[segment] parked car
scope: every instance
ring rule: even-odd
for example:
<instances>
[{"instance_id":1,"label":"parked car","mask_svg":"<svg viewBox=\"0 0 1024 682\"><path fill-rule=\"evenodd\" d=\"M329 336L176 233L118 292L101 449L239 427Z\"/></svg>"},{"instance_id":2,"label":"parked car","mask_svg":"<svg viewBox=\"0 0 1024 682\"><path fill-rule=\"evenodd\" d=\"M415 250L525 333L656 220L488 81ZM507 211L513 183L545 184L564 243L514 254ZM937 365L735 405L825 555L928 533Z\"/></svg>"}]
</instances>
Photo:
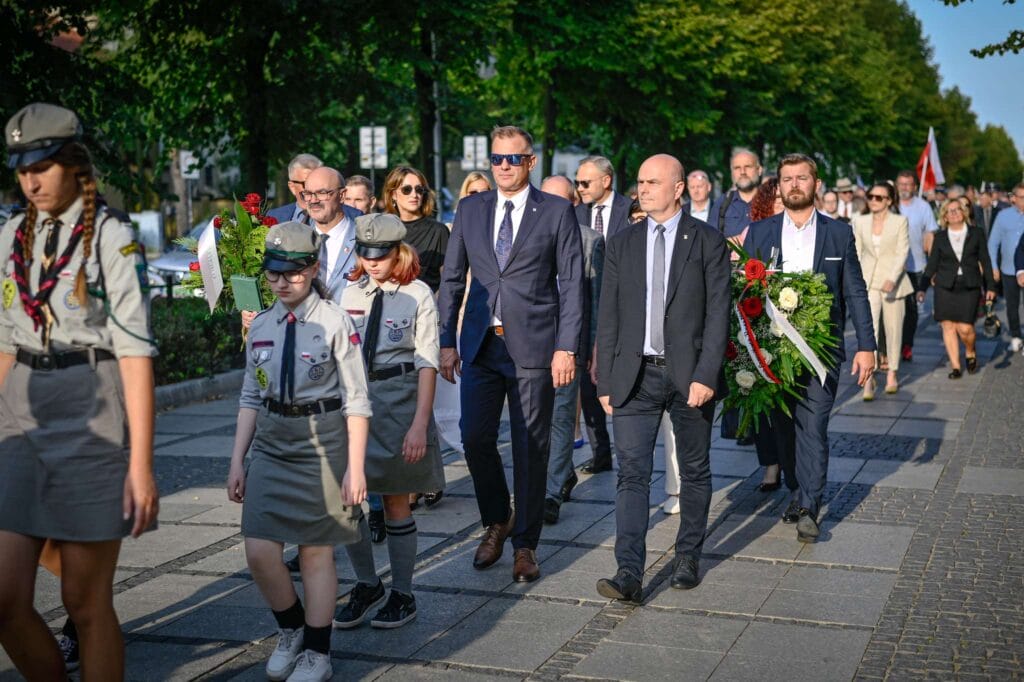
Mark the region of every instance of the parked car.
<instances>
[{"instance_id":1,"label":"parked car","mask_svg":"<svg viewBox=\"0 0 1024 682\"><path fill-rule=\"evenodd\" d=\"M200 290L189 292L180 286L181 282L188 277L190 264L196 260L196 256L187 248L174 242L169 250L149 262L148 267L148 277L152 296L167 296L169 290L173 297L179 297L185 295L203 295ZM186 237L198 240L202 233L210 223L210 220L204 220L194 226ZM216 233L216 238L219 242L220 236L219 229Z\"/></svg>"}]
</instances>

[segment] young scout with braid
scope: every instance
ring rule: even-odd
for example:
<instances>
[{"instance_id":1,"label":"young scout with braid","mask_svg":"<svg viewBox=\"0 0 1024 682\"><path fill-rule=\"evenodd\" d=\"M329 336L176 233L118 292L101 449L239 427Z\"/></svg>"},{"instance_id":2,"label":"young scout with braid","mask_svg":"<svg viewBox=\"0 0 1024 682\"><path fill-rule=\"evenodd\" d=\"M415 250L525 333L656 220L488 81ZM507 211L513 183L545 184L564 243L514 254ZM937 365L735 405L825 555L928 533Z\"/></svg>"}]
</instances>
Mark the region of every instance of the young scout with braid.
<instances>
[{"instance_id":1,"label":"young scout with braid","mask_svg":"<svg viewBox=\"0 0 1024 682\"><path fill-rule=\"evenodd\" d=\"M64 679L65 671L61 653L45 622L33 608L36 568L45 539L53 540L60 554L62 600L79 633L83 678L118 681L124 677L124 645L112 600L113 575L123 536L137 537L156 522L159 498L152 471L154 403L152 355L147 304L140 281L143 259L128 220L97 201L93 166L81 139L82 127L73 111L38 102L21 109L5 126L8 160L29 203L24 218L15 217L0 234L2 308L0 320L0 643L26 679Z\"/></svg>"},{"instance_id":2,"label":"young scout with braid","mask_svg":"<svg viewBox=\"0 0 1024 682\"><path fill-rule=\"evenodd\" d=\"M390 595L385 603L385 588L376 573L371 544L365 532L361 541L346 547L359 582L333 620L336 628L349 629L361 624L372 609L383 604L370 621L373 628L398 628L416 617L416 603L412 593L412 578L417 546L416 526L407 500L410 491L443 489L444 475L432 413L439 356L438 313L430 288L417 278L419 264L415 250L402 241L407 229L394 214L375 214L356 217L356 251L360 261L351 276L353 283L342 292L341 304L352 317L363 338L363 355L368 371L370 396L373 408L366 464L367 489L383 495L392 581Z\"/></svg>"},{"instance_id":3,"label":"young scout with braid","mask_svg":"<svg viewBox=\"0 0 1024 682\"><path fill-rule=\"evenodd\" d=\"M359 335L350 317L334 304L323 299L317 277L320 240L311 227L292 221L273 226L266 235L264 273L277 301L253 319L246 342L247 360L228 484L228 499L244 503L241 526L249 569L280 626L277 644L265 667L270 680L308 681L329 679L333 673L329 654L332 617L338 591L333 546L359 540L361 505L366 496L364 461L371 408ZM284 543L298 544L306 608L298 599L287 567L281 560Z\"/></svg>"}]
</instances>

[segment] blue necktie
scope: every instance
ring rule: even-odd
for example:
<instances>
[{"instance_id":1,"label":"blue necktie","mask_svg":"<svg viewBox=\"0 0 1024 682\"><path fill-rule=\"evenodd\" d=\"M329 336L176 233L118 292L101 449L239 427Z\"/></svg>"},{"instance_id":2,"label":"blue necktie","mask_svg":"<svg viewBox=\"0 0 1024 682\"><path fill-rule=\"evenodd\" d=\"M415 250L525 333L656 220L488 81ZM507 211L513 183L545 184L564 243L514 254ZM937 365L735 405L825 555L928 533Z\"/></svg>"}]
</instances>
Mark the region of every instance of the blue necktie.
<instances>
[{"instance_id":1,"label":"blue necktie","mask_svg":"<svg viewBox=\"0 0 1024 682\"><path fill-rule=\"evenodd\" d=\"M499 228L495 248L495 254L499 269L499 271L503 271L508 261L513 239L512 232L512 218L513 202L509 200L504 202L505 213ZM494 315L501 321L501 311L500 290L496 297Z\"/></svg>"}]
</instances>

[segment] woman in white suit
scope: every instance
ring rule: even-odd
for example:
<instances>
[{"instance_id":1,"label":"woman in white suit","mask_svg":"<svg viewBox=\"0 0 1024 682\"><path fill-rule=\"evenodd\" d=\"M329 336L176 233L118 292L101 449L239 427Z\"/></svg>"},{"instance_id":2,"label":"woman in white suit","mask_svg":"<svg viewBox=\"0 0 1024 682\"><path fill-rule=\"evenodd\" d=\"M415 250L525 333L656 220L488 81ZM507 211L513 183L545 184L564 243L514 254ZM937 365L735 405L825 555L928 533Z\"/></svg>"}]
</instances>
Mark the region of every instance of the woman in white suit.
<instances>
[{"instance_id":1,"label":"woman in white suit","mask_svg":"<svg viewBox=\"0 0 1024 682\"><path fill-rule=\"evenodd\" d=\"M906 264L909 247L909 228L907 218L892 211L896 197L894 188L889 183L881 182L873 185L867 194L869 213L853 216L852 224L857 250L868 291L875 331L880 331L880 320L884 326L886 342L885 355L889 361L885 393L895 393L898 389L897 371L899 367L905 304L904 298L913 293L913 286L906 274ZM873 378L865 384L863 397L865 401L873 400L875 392L875 382Z\"/></svg>"}]
</instances>

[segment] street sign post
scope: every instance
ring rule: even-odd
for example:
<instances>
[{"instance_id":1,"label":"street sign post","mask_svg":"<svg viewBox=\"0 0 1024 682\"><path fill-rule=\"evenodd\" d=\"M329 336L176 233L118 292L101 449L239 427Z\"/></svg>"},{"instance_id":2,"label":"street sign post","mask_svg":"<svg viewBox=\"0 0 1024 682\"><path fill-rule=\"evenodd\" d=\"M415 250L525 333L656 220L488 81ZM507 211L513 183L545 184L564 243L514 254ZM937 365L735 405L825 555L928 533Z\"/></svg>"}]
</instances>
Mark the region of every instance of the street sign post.
<instances>
[{"instance_id":1,"label":"street sign post","mask_svg":"<svg viewBox=\"0 0 1024 682\"><path fill-rule=\"evenodd\" d=\"M488 170L489 164L487 145L487 137L482 135L475 135L473 136L464 136L464 151L461 163L462 170L470 171L475 170Z\"/></svg>"},{"instance_id":2,"label":"street sign post","mask_svg":"<svg viewBox=\"0 0 1024 682\"><path fill-rule=\"evenodd\" d=\"M371 126L361 126L359 130L360 152L360 168L371 170L371 183L375 185L374 176L377 169L385 170L388 166L387 134L386 127L370 125Z\"/></svg>"}]
</instances>

